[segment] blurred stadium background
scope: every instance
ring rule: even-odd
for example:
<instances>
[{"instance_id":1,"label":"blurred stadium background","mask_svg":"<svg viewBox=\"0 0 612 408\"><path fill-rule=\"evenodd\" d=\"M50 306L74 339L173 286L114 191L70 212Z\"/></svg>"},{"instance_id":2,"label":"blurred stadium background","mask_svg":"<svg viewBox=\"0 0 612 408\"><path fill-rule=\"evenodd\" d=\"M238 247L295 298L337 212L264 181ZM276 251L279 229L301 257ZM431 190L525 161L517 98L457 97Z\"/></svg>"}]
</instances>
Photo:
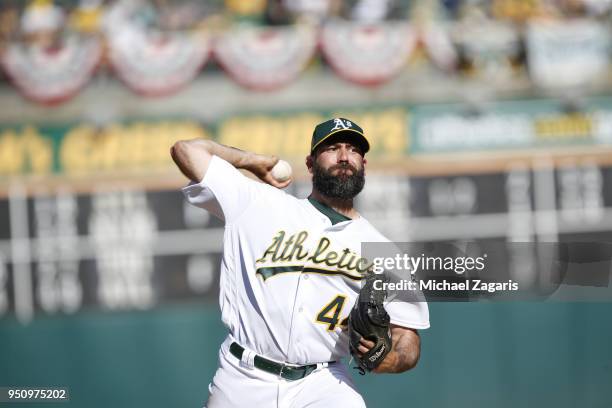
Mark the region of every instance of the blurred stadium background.
<instances>
[{"instance_id":1,"label":"blurred stadium background","mask_svg":"<svg viewBox=\"0 0 612 408\"><path fill-rule=\"evenodd\" d=\"M185 181L173 167L167 150L175 140L202 136L244 149L281 156L292 163L297 177L290 192L305 197L309 187L303 163L314 124L329 116L344 115L362 125L372 141L366 190L358 199L359 210L393 240L503 242L612 241L612 78L610 74L611 0L213 0L60 0L0 1L0 386L69 386L72 407L194 407L204 402L224 331L218 314L217 287L222 224L185 205L178 189ZM371 407L611 407L612 399L612 308L609 303L431 303L432 328L424 333L420 366L409 374L356 377ZM511 272L525 279L537 279L536 257L508 260Z\"/></svg>"}]
</instances>

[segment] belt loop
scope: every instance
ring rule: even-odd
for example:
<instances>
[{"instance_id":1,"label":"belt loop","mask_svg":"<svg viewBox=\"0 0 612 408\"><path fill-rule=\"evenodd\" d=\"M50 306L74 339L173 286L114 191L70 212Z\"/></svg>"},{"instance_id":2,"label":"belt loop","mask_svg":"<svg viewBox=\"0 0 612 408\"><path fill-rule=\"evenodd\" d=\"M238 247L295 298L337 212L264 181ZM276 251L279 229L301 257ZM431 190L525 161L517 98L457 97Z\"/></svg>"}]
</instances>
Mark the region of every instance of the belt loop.
<instances>
[{"instance_id":1,"label":"belt loop","mask_svg":"<svg viewBox=\"0 0 612 408\"><path fill-rule=\"evenodd\" d=\"M241 359L241 365L249 369L253 369L254 367L254 360L256 355L257 354L252 351L247 349L244 349Z\"/></svg>"},{"instance_id":2,"label":"belt loop","mask_svg":"<svg viewBox=\"0 0 612 408\"><path fill-rule=\"evenodd\" d=\"M282 363L281 366L280 370L278 374L279 377L284 378L283 375L283 370L288 366L284 363Z\"/></svg>"}]
</instances>

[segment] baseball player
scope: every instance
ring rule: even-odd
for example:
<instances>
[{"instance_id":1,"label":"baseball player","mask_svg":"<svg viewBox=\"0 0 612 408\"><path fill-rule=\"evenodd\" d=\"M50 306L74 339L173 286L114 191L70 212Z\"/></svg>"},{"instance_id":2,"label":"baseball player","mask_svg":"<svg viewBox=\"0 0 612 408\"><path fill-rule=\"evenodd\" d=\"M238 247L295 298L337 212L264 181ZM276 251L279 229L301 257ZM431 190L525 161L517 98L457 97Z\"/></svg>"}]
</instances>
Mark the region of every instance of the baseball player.
<instances>
[{"instance_id":1,"label":"baseball player","mask_svg":"<svg viewBox=\"0 0 612 408\"><path fill-rule=\"evenodd\" d=\"M363 188L367 153L370 147L363 130L355 123L345 118L335 118L317 125L313 133L310 153L306 158L306 165L312 177L312 192L307 199L299 199L281 190L292 181L279 182L272 177L271 170L279 159L231 148L208 140L179 141L170 149L173 159L182 173L192 181L183 191L187 201L210 212L225 221L219 297L222 320L228 329L228 335L219 352L219 367L209 387L208 407L364 407L365 403L353 383L346 367L339 361L351 351L358 360L368 356L365 369L380 373L398 373L414 368L419 357L420 341L417 330L430 327L426 302L389 302L380 308L387 319L383 329L389 347L379 346L373 337L367 340L354 329L349 339L347 323L360 292L368 261L360 257L361 242L389 242L353 208L353 199ZM247 169L265 183L251 180L236 169Z\"/></svg>"}]
</instances>

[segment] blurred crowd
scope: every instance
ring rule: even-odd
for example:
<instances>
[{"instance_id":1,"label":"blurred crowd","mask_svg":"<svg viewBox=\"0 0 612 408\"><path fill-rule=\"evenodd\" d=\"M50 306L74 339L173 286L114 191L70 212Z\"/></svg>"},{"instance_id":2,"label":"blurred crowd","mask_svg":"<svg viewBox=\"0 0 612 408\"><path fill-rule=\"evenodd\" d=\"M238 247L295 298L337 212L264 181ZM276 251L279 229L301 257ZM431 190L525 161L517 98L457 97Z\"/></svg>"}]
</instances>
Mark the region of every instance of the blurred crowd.
<instances>
[{"instance_id":1,"label":"blurred crowd","mask_svg":"<svg viewBox=\"0 0 612 408\"><path fill-rule=\"evenodd\" d=\"M339 18L363 22L373 22L398 19L408 19L414 22L426 20L458 22L483 19L521 24L536 19L558 20L584 17L605 20L611 18L612 0L29 0L0 0L0 34L2 41L23 39L38 31L66 30L89 34L103 31L105 27L114 23L116 15L130 13L132 23L164 30L188 29L210 25L220 25L224 23L245 22L264 25L280 25L306 21L317 24L333 18Z\"/></svg>"}]
</instances>

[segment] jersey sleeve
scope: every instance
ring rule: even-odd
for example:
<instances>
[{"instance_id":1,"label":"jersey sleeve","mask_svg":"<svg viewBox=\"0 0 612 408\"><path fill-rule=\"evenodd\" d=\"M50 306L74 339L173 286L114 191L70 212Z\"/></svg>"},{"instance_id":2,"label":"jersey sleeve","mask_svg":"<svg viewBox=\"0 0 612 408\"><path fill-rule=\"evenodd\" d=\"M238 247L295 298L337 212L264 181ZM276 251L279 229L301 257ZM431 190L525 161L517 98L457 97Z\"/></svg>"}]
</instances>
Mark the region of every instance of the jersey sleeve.
<instances>
[{"instance_id":1,"label":"jersey sleeve","mask_svg":"<svg viewBox=\"0 0 612 408\"><path fill-rule=\"evenodd\" d=\"M393 291L392 295L385 303L385 308L390 317L391 323L403 327L417 329L426 329L430 327L428 305L424 296L420 291L404 291L399 290ZM383 235L366 220L362 219L366 226L367 238L361 242L380 243L385 245L373 247L372 252L366 255L370 256L380 256L393 257L404 252L398 246L385 236ZM402 276L401 272L390 271L396 280L398 276Z\"/></svg>"},{"instance_id":2,"label":"jersey sleeve","mask_svg":"<svg viewBox=\"0 0 612 408\"><path fill-rule=\"evenodd\" d=\"M263 191L263 184L250 179L244 175L229 163L217 156L213 156L203 179L198 183L192 183L181 190L190 204L207 210L218 217L225 220L226 224L230 224L237 220L240 216L256 198L259 193Z\"/></svg>"},{"instance_id":3,"label":"jersey sleeve","mask_svg":"<svg viewBox=\"0 0 612 408\"><path fill-rule=\"evenodd\" d=\"M394 300L385 304L385 308L390 317L391 323L403 327L417 329L426 329L430 327L429 316L429 312L427 302L423 301L417 302L407 302Z\"/></svg>"}]
</instances>

